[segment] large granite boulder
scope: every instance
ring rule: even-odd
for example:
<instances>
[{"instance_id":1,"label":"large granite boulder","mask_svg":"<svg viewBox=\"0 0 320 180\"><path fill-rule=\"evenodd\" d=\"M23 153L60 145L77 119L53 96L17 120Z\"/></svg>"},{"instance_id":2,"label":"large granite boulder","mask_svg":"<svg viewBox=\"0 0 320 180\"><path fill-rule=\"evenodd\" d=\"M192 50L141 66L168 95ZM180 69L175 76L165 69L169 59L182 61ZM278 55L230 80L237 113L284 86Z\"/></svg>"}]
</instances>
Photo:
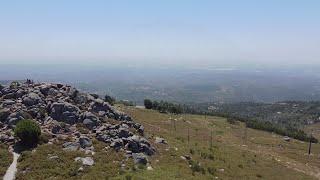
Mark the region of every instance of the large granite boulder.
<instances>
[{"instance_id":1,"label":"large granite boulder","mask_svg":"<svg viewBox=\"0 0 320 180\"><path fill-rule=\"evenodd\" d=\"M0 112L0 122L2 122L6 121L10 114L10 109L6 108L5 109L1 109Z\"/></svg>"},{"instance_id":2,"label":"large granite boulder","mask_svg":"<svg viewBox=\"0 0 320 180\"><path fill-rule=\"evenodd\" d=\"M92 111L98 113L100 111L110 111L112 109L111 105L108 104L110 103L105 102L101 99L95 99L91 104L90 108L91 108Z\"/></svg>"},{"instance_id":3,"label":"large granite boulder","mask_svg":"<svg viewBox=\"0 0 320 180\"><path fill-rule=\"evenodd\" d=\"M79 122L80 120L80 109L76 106L66 102L54 102L56 103L52 103L50 109L50 116L55 120L64 122L69 124L73 124Z\"/></svg>"},{"instance_id":4,"label":"large granite boulder","mask_svg":"<svg viewBox=\"0 0 320 180\"><path fill-rule=\"evenodd\" d=\"M27 106L32 106L37 104L41 102L42 101L40 96L38 94L31 92L33 93L30 93L26 96L23 98L23 104L25 104Z\"/></svg>"}]
</instances>

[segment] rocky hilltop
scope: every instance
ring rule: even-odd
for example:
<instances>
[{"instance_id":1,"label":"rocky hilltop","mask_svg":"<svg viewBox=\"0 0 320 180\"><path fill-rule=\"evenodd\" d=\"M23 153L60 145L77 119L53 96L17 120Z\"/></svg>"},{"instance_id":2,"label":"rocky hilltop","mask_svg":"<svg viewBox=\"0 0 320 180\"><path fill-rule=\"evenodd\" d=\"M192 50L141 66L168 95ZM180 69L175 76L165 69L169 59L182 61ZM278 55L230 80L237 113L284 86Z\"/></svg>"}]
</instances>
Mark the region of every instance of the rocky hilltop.
<instances>
[{"instance_id":1,"label":"rocky hilltop","mask_svg":"<svg viewBox=\"0 0 320 180\"><path fill-rule=\"evenodd\" d=\"M0 143L13 144L17 141L13 135L13 130L18 121L25 119L31 119L35 121L40 125L42 133L50 136L48 143L54 143L63 140L62 149L71 151L82 150L88 153L94 153L94 148L92 144L93 137L106 143L108 148L113 148L118 151L124 151L128 157L133 157L136 163L147 163L147 157L154 154L155 150L146 138L144 138L144 128L141 124L137 123L129 116L117 110L107 102L101 99L97 95L81 92L75 88L68 85L49 83L35 83L29 80L24 83L13 82L8 87L0 86Z\"/></svg>"}]
</instances>

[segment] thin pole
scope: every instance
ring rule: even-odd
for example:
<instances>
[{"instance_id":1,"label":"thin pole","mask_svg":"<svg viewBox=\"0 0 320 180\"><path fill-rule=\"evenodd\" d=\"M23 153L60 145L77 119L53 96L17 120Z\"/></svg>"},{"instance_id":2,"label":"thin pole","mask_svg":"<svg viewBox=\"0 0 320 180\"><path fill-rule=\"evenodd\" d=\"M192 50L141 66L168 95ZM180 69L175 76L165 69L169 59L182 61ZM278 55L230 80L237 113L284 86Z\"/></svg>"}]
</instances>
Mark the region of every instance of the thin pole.
<instances>
[{"instance_id":1,"label":"thin pole","mask_svg":"<svg viewBox=\"0 0 320 180\"><path fill-rule=\"evenodd\" d=\"M309 146L308 155L312 154L311 153L311 149L312 141L312 133L311 131L310 137Z\"/></svg>"},{"instance_id":2,"label":"thin pole","mask_svg":"<svg viewBox=\"0 0 320 180\"><path fill-rule=\"evenodd\" d=\"M188 145L190 141L190 136L189 127L188 125Z\"/></svg>"},{"instance_id":3,"label":"thin pole","mask_svg":"<svg viewBox=\"0 0 320 180\"><path fill-rule=\"evenodd\" d=\"M312 145L311 138L309 144L309 149L308 153L310 156L311 152L311 143Z\"/></svg>"},{"instance_id":4,"label":"thin pole","mask_svg":"<svg viewBox=\"0 0 320 180\"><path fill-rule=\"evenodd\" d=\"M212 148L213 144L213 131L211 130L210 144L210 148Z\"/></svg>"},{"instance_id":5,"label":"thin pole","mask_svg":"<svg viewBox=\"0 0 320 180\"><path fill-rule=\"evenodd\" d=\"M247 144L247 132L248 134L247 130L247 126L248 125L244 124L244 132L243 143L246 144Z\"/></svg>"}]
</instances>

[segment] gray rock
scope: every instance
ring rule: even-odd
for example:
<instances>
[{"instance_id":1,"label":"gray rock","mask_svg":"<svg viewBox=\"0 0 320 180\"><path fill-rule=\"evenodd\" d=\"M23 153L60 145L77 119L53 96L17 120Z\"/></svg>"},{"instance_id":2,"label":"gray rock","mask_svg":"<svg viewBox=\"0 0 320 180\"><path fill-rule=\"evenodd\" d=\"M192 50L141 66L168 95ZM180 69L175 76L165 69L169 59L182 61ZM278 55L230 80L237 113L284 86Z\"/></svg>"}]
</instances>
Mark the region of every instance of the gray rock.
<instances>
[{"instance_id":1,"label":"gray rock","mask_svg":"<svg viewBox=\"0 0 320 180\"><path fill-rule=\"evenodd\" d=\"M138 130L138 131L142 136L144 133L144 126L141 125Z\"/></svg>"},{"instance_id":2,"label":"gray rock","mask_svg":"<svg viewBox=\"0 0 320 180\"><path fill-rule=\"evenodd\" d=\"M61 132L62 128L59 123L55 123L52 128L51 131L53 134L59 134Z\"/></svg>"},{"instance_id":3,"label":"gray rock","mask_svg":"<svg viewBox=\"0 0 320 180\"><path fill-rule=\"evenodd\" d=\"M69 92L68 93L69 97L73 98L72 99L76 98L79 92L78 90L74 88L70 88Z\"/></svg>"},{"instance_id":4,"label":"gray rock","mask_svg":"<svg viewBox=\"0 0 320 180\"><path fill-rule=\"evenodd\" d=\"M66 123L73 124L79 122L79 119L80 109L76 106L66 102L63 102L61 103L56 102L51 104L50 111L51 111L50 115L53 119L58 121L62 121Z\"/></svg>"},{"instance_id":5,"label":"gray rock","mask_svg":"<svg viewBox=\"0 0 320 180\"><path fill-rule=\"evenodd\" d=\"M106 112L104 111L99 111L98 114L100 117L104 117L106 114Z\"/></svg>"},{"instance_id":6,"label":"gray rock","mask_svg":"<svg viewBox=\"0 0 320 180\"><path fill-rule=\"evenodd\" d=\"M29 119L31 115L25 112L21 111L17 112L11 113L7 119L8 119L8 123L10 126L14 125L18 124L16 123L23 119Z\"/></svg>"},{"instance_id":7,"label":"gray rock","mask_svg":"<svg viewBox=\"0 0 320 180\"><path fill-rule=\"evenodd\" d=\"M58 90L54 89L55 88L51 88L47 91L47 95L53 96L57 96L58 92L59 94Z\"/></svg>"},{"instance_id":8,"label":"gray rock","mask_svg":"<svg viewBox=\"0 0 320 180\"><path fill-rule=\"evenodd\" d=\"M283 139L285 141L290 142L291 138L287 136L284 136Z\"/></svg>"},{"instance_id":9,"label":"gray rock","mask_svg":"<svg viewBox=\"0 0 320 180\"><path fill-rule=\"evenodd\" d=\"M90 107L92 110L93 111L98 113L100 111L108 111L112 109L110 105L106 102L105 102L101 99L95 99L93 103L92 103Z\"/></svg>"},{"instance_id":10,"label":"gray rock","mask_svg":"<svg viewBox=\"0 0 320 180\"><path fill-rule=\"evenodd\" d=\"M38 104L41 100L40 96L38 94L34 93L30 93L25 97L23 99L23 104L27 105L28 106L32 106Z\"/></svg>"},{"instance_id":11,"label":"gray rock","mask_svg":"<svg viewBox=\"0 0 320 180\"><path fill-rule=\"evenodd\" d=\"M148 162L147 156L142 153L132 153L132 155L133 159L136 164L141 164L146 165Z\"/></svg>"},{"instance_id":12,"label":"gray rock","mask_svg":"<svg viewBox=\"0 0 320 180\"><path fill-rule=\"evenodd\" d=\"M39 110L39 108L30 108L32 109L27 109L27 113L31 115L33 118L36 118L38 114Z\"/></svg>"},{"instance_id":13,"label":"gray rock","mask_svg":"<svg viewBox=\"0 0 320 180\"><path fill-rule=\"evenodd\" d=\"M1 109L0 112L0 122L2 122L6 121L10 114L10 109L6 108L5 109Z\"/></svg>"},{"instance_id":14,"label":"gray rock","mask_svg":"<svg viewBox=\"0 0 320 180\"><path fill-rule=\"evenodd\" d=\"M73 98L76 103L79 104L85 104L89 103L90 99L89 99L87 94L83 93L79 93L76 95L77 96Z\"/></svg>"},{"instance_id":15,"label":"gray rock","mask_svg":"<svg viewBox=\"0 0 320 180\"><path fill-rule=\"evenodd\" d=\"M129 137L130 133L128 129L124 128L119 128L118 138L119 137L120 138L124 138L122 137L126 138Z\"/></svg>"},{"instance_id":16,"label":"gray rock","mask_svg":"<svg viewBox=\"0 0 320 180\"><path fill-rule=\"evenodd\" d=\"M15 102L14 100L6 100L4 101L3 101L2 105L5 107L10 106L16 103Z\"/></svg>"},{"instance_id":17,"label":"gray rock","mask_svg":"<svg viewBox=\"0 0 320 180\"><path fill-rule=\"evenodd\" d=\"M110 136L105 134L97 134L96 139L103 142L107 143L111 143L112 141Z\"/></svg>"},{"instance_id":18,"label":"gray rock","mask_svg":"<svg viewBox=\"0 0 320 180\"><path fill-rule=\"evenodd\" d=\"M150 156L154 154L155 153L155 149L152 147L146 144L141 143L140 146L140 152L146 153L145 154Z\"/></svg>"},{"instance_id":19,"label":"gray rock","mask_svg":"<svg viewBox=\"0 0 320 180\"><path fill-rule=\"evenodd\" d=\"M137 141L132 138L134 136L127 138L127 143L125 147L126 147L126 149L131 151L135 153L136 153L140 152L140 148L139 141Z\"/></svg>"},{"instance_id":20,"label":"gray rock","mask_svg":"<svg viewBox=\"0 0 320 180\"><path fill-rule=\"evenodd\" d=\"M79 138L79 142L81 147L83 148L90 147L92 146L92 142L90 138L83 136Z\"/></svg>"},{"instance_id":21,"label":"gray rock","mask_svg":"<svg viewBox=\"0 0 320 180\"><path fill-rule=\"evenodd\" d=\"M8 123L10 126L15 125L22 119L14 118L10 118L8 121Z\"/></svg>"},{"instance_id":22,"label":"gray rock","mask_svg":"<svg viewBox=\"0 0 320 180\"><path fill-rule=\"evenodd\" d=\"M115 148L113 149L118 150L122 147L123 147L123 140L121 139L113 139L110 145L110 147Z\"/></svg>"},{"instance_id":23,"label":"gray rock","mask_svg":"<svg viewBox=\"0 0 320 180\"><path fill-rule=\"evenodd\" d=\"M80 157L76 157L75 160L76 162L80 162L83 164L81 165L89 166L93 166L94 165L94 161L93 158L89 157L82 158Z\"/></svg>"},{"instance_id":24,"label":"gray rock","mask_svg":"<svg viewBox=\"0 0 320 180\"><path fill-rule=\"evenodd\" d=\"M26 92L26 91L22 89L19 89L15 94L15 98L20 98L27 93Z\"/></svg>"},{"instance_id":25,"label":"gray rock","mask_svg":"<svg viewBox=\"0 0 320 180\"><path fill-rule=\"evenodd\" d=\"M43 84L38 88L40 88L40 92L44 95L47 96L48 94L48 92L51 87L51 85L49 84Z\"/></svg>"},{"instance_id":26,"label":"gray rock","mask_svg":"<svg viewBox=\"0 0 320 180\"><path fill-rule=\"evenodd\" d=\"M88 129L92 130L94 128L95 124L95 122L93 122L93 121L89 119L85 119L84 121L83 119L83 123Z\"/></svg>"},{"instance_id":27,"label":"gray rock","mask_svg":"<svg viewBox=\"0 0 320 180\"><path fill-rule=\"evenodd\" d=\"M166 140L164 138L156 137L155 139L155 143L162 144L167 144Z\"/></svg>"},{"instance_id":28,"label":"gray rock","mask_svg":"<svg viewBox=\"0 0 320 180\"><path fill-rule=\"evenodd\" d=\"M64 85L59 83L58 84L57 82L56 87L60 89L60 88L64 87Z\"/></svg>"},{"instance_id":29,"label":"gray rock","mask_svg":"<svg viewBox=\"0 0 320 180\"><path fill-rule=\"evenodd\" d=\"M59 159L59 156L53 155L55 156L49 156L48 159L50 160L54 160Z\"/></svg>"},{"instance_id":30,"label":"gray rock","mask_svg":"<svg viewBox=\"0 0 320 180\"><path fill-rule=\"evenodd\" d=\"M115 119L115 117L114 113L112 113L108 112L107 114L106 112L107 117L111 119Z\"/></svg>"},{"instance_id":31,"label":"gray rock","mask_svg":"<svg viewBox=\"0 0 320 180\"><path fill-rule=\"evenodd\" d=\"M0 142L5 143L15 142L14 141L14 137L12 136L10 136L6 134L0 134Z\"/></svg>"},{"instance_id":32,"label":"gray rock","mask_svg":"<svg viewBox=\"0 0 320 180\"><path fill-rule=\"evenodd\" d=\"M67 142L63 144L63 150L68 151L77 151L79 149L80 145L79 143L73 142Z\"/></svg>"},{"instance_id":33,"label":"gray rock","mask_svg":"<svg viewBox=\"0 0 320 180\"><path fill-rule=\"evenodd\" d=\"M16 93L12 92L12 93L5 94L3 97L3 99L15 99L16 97Z\"/></svg>"},{"instance_id":34,"label":"gray rock","mask_svg":"<svg viewBox=\"0 0 320 180\"><path fill-rule=\"evenodd\" d=\"M98 117L93 114L94 113L88 112L84 112L83 115L83 119L89 119L95 122L99 121L98 120Z\"/></svg>"}]
</instances>

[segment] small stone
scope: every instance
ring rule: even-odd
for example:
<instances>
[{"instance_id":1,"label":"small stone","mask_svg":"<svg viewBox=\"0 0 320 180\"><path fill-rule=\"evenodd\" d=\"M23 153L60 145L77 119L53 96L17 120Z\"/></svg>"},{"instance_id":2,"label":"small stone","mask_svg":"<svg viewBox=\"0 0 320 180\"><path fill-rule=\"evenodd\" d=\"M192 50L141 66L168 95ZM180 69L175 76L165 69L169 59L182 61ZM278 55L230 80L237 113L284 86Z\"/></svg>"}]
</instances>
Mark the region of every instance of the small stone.
<instances>
[{"instance_id":1,"label":"small stone","mask_svg":"<svg viewBox=\"0 0 320 180\"><path fill-rule=\"evenodd\" d=\"M79 142L81 147L84 148L92 146L92 142L90 138L83 136L79 138Z\"/></svg>"},{"instance_id":2,"label":"small stone","mask_svg":"<svg viewBox=\"0 0 320 180\"><path fill-rule=\"evenodd\" d=\"M64 146L63 150L70 151L75 151L79 149L80 145L79 143L71 142L67 142L63 144L63 148Z\"/></svg>"},{"instance_id":3,"label":"small stone","mask_svg":"<svg viewBox=\"0 0 320 180\"><path fill-rule=\"evenodd\" d=\"M94 164L94 160L90 157L80 158L82 157L76 157L75 160L77 162L82 162L82 165L89 166L95 165Z\"/></svg>"},{"instance_id":4,"label":"small stone","mask_svg":"<svg viewBox=\"0 0 320 180\"><path fill-rule=\"evenodd\" d=\"M167 144L166 140L164 138L156 137L155 139L155 143L160 144Z\"/></svg>"},{"instance_id":5,"label":"small stone","mask_svg":"<svg viewBox=\"0 0 320 180\"><path fill-rule=\"evenodd\" d=\"M84 168L81 166L78 170L78 172L80 172L84 171Z\"/></svg>"},{"instance_id":6,"label":"small stone","mask_svg":"<svg viewBox=\"0 0 320 180\"><path fill-rule=\"evenodd\" d=\"M151 165L149 165L148 167L147 165L147 170L152 171L153 169Z\"/></svg>"},{"instance_id":7,"label":"small stone","mask_svg":"<svg viewBox=\"0 0 320 180\"><path fill-rule=\"evenodd\" d=\"M57 155L53 156L49 156L48 159L51 160L59 159L59 156L55 156Z\"/></svg>"},{"instance_id":8,"label":"small stone","mask_svg":"<svg viewBox=\"0 0 320 180\"><path fill-rule=\"evenodd\" d=\"M148 161L147 156L142 153L133 153L132 156L135 163L136 164L141 164L146 165Z\"/></svg>"}]
</instances>

